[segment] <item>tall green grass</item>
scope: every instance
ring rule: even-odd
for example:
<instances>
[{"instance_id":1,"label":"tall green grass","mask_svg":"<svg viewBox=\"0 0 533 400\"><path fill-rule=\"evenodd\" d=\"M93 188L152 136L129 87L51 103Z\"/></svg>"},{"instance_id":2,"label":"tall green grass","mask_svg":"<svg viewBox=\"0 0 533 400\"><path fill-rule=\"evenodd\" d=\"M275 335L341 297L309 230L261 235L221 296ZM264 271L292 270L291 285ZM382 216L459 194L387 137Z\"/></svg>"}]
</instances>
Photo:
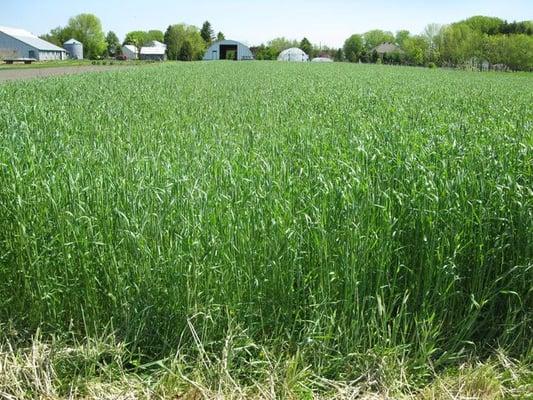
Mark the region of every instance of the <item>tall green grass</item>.
<instances>
[{"instance_id":1,"label":"tall green grass","mask_svg":"<svg viewBox=\"0 0 533 400\"><path fill-rule=\"evenodd\" d=\"M369 369L381 369L381 360L390 356L408 365L414 376L422 376L429 365L440 366L472 353L482 355L499 346L516 355L531 354L532 343L533 75L480 74L391 67L342 65L292 65L273 63L191 63L0 85L0 321L29 336L39 327L45 332L96 336L111 330L148 361L179 352L194 355L199 347L216 352L223 348L228 330L239 330L249 341L268 348L281 357L296 356L316 372L332 378L352 378ZM261 361L262 353L247 349L246 358Z\"/></svg>"}]
</instances>

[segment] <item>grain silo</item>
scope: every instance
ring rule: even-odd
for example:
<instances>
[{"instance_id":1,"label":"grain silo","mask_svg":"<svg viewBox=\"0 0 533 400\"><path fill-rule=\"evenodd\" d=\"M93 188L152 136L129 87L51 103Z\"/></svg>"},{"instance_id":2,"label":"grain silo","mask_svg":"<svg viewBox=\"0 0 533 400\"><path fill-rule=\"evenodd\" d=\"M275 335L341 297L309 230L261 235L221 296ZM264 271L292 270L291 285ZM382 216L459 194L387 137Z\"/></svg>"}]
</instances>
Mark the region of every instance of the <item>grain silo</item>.
<instances>
[{"instance_id":1,"label":"grain silo","mask_svg":"<svg viewBox=\"0 0 533 400\"><path fill-rule=\"evenodd\" d=\"M83 44L80 42L74 39L70 39L64 43L64 47L67 51L69 53L69 57L72 59L76 59L81 60L83 59Z\"/></svg>"}]
</instances>

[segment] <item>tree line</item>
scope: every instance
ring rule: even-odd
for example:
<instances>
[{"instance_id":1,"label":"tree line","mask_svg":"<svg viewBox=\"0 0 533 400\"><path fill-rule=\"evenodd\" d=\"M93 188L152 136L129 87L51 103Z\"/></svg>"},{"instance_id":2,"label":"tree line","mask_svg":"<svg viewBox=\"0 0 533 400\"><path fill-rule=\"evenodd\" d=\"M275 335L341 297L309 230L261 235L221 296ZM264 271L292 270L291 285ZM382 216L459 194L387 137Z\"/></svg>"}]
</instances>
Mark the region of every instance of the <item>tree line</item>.
<instances>
[{"instance_id":1,"label":"tree line","mask_svg":"<svg viewBox=\"0 0 533 400\"><path fill-rule=\"evenodd\" d=\"M494 17L476 16L459 22L444 26L433 24L428 25L420 35L412 35L407 31L398 31L395 35L388 31L375 30L362 34L354 34L345 41L342 51L344 60L351 62L371 62L423 66L435 66L469 68L479 68L483 65L493 65L503 69L533 71L533 21L509 22ZM383 43L390 43L394 45L394 50L384 54L376 52L376 47Z\"/></svg>"},{"instance_id":2,"label":"tree line","mask_svg":"<svg viewBox=\"0 0 533 400\"><path fill-rule=\"evenodd\" d=\"M424 66L433 66L475 68L487 64L505 69L533 71L533 21L510 22L494 17L476 16L462 21L443 26L429 23L421 34L414 35L404 29L394 33L377 29L361 34L352 34L345 42L343 47L339 49L313 44L305 37L299 41L280 37L250 48L256 60L275 60L283 50L293 47L299 47L311 57L328 57L338 61ZM100 20L92 14L81 14L70 19L65 27L56 27L41 38L60 46L72 37L84 44L85 57L92 59L109 56L113 57L120 54L122 45L130 44L140 48L155 40L167 44L167 56L169 60L193 61L202 59L204 52L213 41L225 39L223 32L215 33L210 22L206 21L201 28L183 23L168 26L165 32L158 30L142 31L138 30L127 33L122 44L114 32L103 33ZM390 44L385 52L378 51L378 46L384 43Z\"/></svg>"}]
</instances>

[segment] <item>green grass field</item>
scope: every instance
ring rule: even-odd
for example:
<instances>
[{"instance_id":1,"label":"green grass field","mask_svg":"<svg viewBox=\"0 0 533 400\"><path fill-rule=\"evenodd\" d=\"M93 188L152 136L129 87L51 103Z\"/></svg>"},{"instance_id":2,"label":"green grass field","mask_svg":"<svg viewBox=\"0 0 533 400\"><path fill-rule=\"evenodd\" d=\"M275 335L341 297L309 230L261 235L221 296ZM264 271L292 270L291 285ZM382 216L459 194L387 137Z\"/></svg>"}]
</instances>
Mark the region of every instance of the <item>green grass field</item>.
<instances>
[{"instance_id":1,"label":"green grass field","mask_svg":"<svg viewBox=\"0 0 533 400\"><path fill-rule=\"evenodd\" d=\"M306 398L333 388L319 382L352 382L373 392L407 393L429 384L440 371L451 371L469 360L491 360L501 353L529 367L533 356L533 239L533 74L476 73L382 66L220 62L216 63L169 63L141 68L0 85L0 320L4 341L17 350L29 346L32 338L72 346L89 341L112 342L119 355L104 347L90 368L82 355L57 368L59 397L68 391L65 381L79 375L103 376L96 371L121 368L138 376L166 376L164 383L202 381L207 392L226 375L233 388L251 388L275 374L274 397Z\"/></svg>"}]
</instances>

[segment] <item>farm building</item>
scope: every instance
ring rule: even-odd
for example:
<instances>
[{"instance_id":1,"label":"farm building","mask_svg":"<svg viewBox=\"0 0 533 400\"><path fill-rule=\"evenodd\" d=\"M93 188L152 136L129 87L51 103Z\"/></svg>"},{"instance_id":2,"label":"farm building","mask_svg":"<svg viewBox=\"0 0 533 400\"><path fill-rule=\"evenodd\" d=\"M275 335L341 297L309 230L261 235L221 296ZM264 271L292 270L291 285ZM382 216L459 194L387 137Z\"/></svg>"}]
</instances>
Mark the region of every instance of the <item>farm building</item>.
<instances>
[{"instance_id":1,"label":"farm building","mask_svg":"<svg viewBox=\"0 0 533 400\"><path fill-rule=\"evenodd\" d=\"M61 60L66 59L66 50L42 39L25 30L16 28L0 27L0 58L31 58L39 61L54 60Z\"/></svg>"},{"instance_id":2,"label":"farm building","mask_svg":"<svg viewBox=\"0 0 533 400\"><path fill-rule=\"evenodd\" d=\"M327 57L317 57L312 59L312 62L333 62L333 60L331 58Z\"/></svg>"},{"instance_id":3,"label":"farm building","mask_svg":"<svg viewBox=\"0 0 533 400\"><path fill-rule=\"evenodd\" d=\"M213 43L207 50L204 56L203 60L207 61L212 60L235 60L239 61L246 60L253 60L253 55L249 48L245 45L239 42L231 40L222 40Z\"/></svg>"},{"instance_id":4,"label":"farm building","mask_svg":"<svg viewBox=\"0 0 533 400\"><path fill-rule=\"evenodd\" d=\"M77 59L79 60L83 59L83 44L80 42L74 39L69 39L71 40L66 41L63 45L65 49L68 53L69 58L73 59Z\"/></svg>"},{"instance_id":5,"label":"farm building","mask_svg":"<svg viewBox=\"0 0 533 400\"><path fill-rule=\"evenodd\" d=\"M160 42L156 41L151 41L145 46L141 47L140 52L140 60L151 60L162 61L166 60L166 45Z\"/></svg>"},{"instance_id":6,"label":"farm building","mask_svg":"<svg viewBox=\"0 0 533 400\"><path fill-rule=\"evenodd\" d=\"M132 45L126 45L122 46L122 55L123 55L129 60L136 60L138 57L138 50L136 46Z\"/></svg>"},{"instance_id":7,"label":"farm building","mask_svg":"<svg viewBox=\"0 0 533 400\"><path fill-rule=\"evenodd\" d=\"M396 44L386 42L381 44L373 49L378 55L382 56L386 54L388 54L397 53L402 51L399 46L395 45Z\"/></svg>"},{"instance_id":8,"label":"farm building","mask_svg":"<svg viewBox=\"0 0 533 400\"><path fill-rule=\"evenodd\" d=\"M290 48L281 52L278 58L278 61L301 62L305 62L309 61L309 57L305 52L298 48Z\"/></svg>"}]
</instances>

